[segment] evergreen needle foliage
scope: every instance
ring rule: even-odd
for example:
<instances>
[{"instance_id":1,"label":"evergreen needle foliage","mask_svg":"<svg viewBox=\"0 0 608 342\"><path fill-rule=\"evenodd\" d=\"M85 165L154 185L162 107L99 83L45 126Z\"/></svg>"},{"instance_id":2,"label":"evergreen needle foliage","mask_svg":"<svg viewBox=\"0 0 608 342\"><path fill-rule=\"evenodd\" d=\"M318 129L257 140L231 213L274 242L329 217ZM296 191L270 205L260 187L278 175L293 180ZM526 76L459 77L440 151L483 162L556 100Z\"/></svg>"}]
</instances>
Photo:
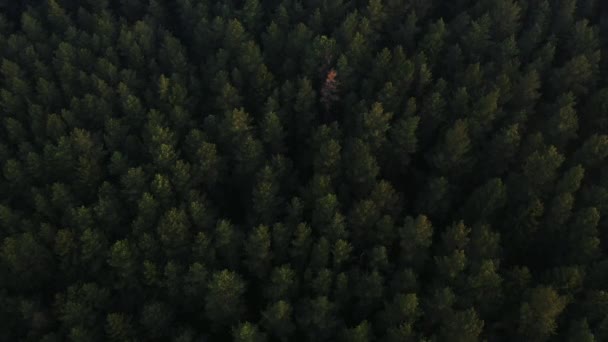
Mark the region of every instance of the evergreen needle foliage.
<instances>
[{"instance_id":1,"label":"evergreen needle foliage","mask_svg":"<svg viewBox=\"0 0 608 342\"><path fill-rule=\"evenodd\" d=\"M240 342L335 341L353 342L462 341L608 341L608 7L603 0L51 0L0 1L0 341L236 341Z\"/></svg>"}]
</instances>

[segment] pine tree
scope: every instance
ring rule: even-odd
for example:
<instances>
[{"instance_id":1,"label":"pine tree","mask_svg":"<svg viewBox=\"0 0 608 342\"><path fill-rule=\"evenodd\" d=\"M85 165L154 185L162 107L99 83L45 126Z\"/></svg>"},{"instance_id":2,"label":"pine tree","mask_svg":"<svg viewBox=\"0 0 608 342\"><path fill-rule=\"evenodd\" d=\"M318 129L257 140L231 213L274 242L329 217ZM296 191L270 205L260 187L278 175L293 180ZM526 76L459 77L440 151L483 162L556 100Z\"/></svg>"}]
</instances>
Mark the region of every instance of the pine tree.
<instances>
[{"instance_id":1,"label":"pine tree","mask_svg":"<svg viewBox=\"0 0 608 342\"><path fill-rule=\"evenodd\" d=\"M524 338L532 338L538 340L547 340L550 336L554 334L557 327L556 319L564 309L567 303L566 299L560 296L554 289L546 287L538 287L531 290L527 301L523 302L520 308L520 319L518 331Z\"/></svg>"},{"instance_id":2,"label":"pine tree","mask_svg":"<svg viewBox=\"0 0 608 342\"><path fill-rule=\"evenodd\" d=\"M208 319L215 325L223 327L223 326L238 322L241 318L244 309L242 299L246 289L245 284L240 275L232 271L226 270L222 270L214 273L211 277L208 287L208 291L205 297L205 312Z\"/></svg>"}]
</instances>

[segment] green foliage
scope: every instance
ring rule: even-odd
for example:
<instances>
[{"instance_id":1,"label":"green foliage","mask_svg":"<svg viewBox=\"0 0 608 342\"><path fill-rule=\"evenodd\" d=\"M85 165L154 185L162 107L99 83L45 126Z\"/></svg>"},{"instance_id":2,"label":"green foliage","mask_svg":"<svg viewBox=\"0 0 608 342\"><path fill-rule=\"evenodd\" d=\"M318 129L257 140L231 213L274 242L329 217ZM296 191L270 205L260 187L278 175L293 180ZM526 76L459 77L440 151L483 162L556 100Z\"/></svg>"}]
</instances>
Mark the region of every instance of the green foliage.
<instances>
[{"instance_id":1,"label":"green foliage","mask_svg":"<svg viewBox=\"0 0 608 342\"><path fill-rule=\"evenodd\" d=\"M93 1L0 1L0 341L426 341L608 341L608 219L608 98L605 25L602 0L505 0L401 1L397 0Z\"/></svg>"},{"instance_id":2,"label":"green foliage","mask_svg":"<svg viewBox=\"0 0 608 342\"><path fill-rule=\"evenodd\" d=\"M245 283L241 277L233 271L226 270L216 272L212 275L208 285L208 291L205 297L205 313L212 323L221 326L229 325L239 321L244 310L242 297L245 292Z\"/></svg>"},{"instance_id":3,"label":"green foliage","mask_svg":"<svg viewBox=\"0 0 608 342\"><path fill-rule=\"evenodd\" d=\"M271 266L271 239L268 227L261 225L251 231L245 244L245 256L247 260L246 264L250 272L254 275L262 278L266 276Z\"/></svg>"},{"instance_id":4,"label":"green foliage","mask_svg":"<svg viewBox=\"0 0 608 342\"><path fill-rule=\"evenodd\" d=\"M484 321L479 319L477 314L474 309L467 309L469 310L460 311L452 313L446 320L446 322L442 324L441 329L439 334L442 339L448 339L454 341L476 341L478 340L484 326Z\"/></svg>"},{"instance_id":5,"label":"green foliage","mask_svg":"<svg viewBox=\"0 0 608 342\"><path fill-rule=\"evenodd\" d=\"M261 342L266 341L265 334L260 332L257 326L248 322L245 322L234 328L233 327L232 333L233 337L233 341L238 342Z\"/></svg>"},{"instance_id":6,"label":"green foliage","mask_svg":"<svg viewBox=\"0 0 608 342\"><path fill-rule=\"evenodd\" d=\"M440 144L433 160L438 170L445 174L459 174L466 170L470 163L470 155L471 143L468 131L468 126L466 122L462 120L457 120L446 132L443 140Z\"/></svg>"},{"instance_id":7,"label":"green foliage","mask_svg":"<svg viewBox=\"0 0 608 342\"><path fill-rule=\"evenodd\" d=\"M412 263L416 266L422 266L428 256L428 248L432 245L433 228L429 219L425 216L419 216L415 219L409 217L405 219L404 227L399 230L400 242L400 246L402 250L402 255L406 262Z\"/></svg>"},{"instance_id":8,"label":"green foliage","mask_svg":"<svg viewBox=\"0 0 608 342\"><path fill-rule=\"evenodd\" d=\"M120 341L129 340L133 334L133 330L132 325L129 318L123 314L119 313L111 313L107 315L106 322L106 331L109 338L114 341Z\"/></svg>"},{"instance_id":9,"label":"green foliage","mask_svg":"<svg viewBox=\"0 0 608 342\"><path fill-rule=\"evenodd\" d=\"M520 309L519 327L518 332L526 338L542 341L548 339L556 330L556 319L564 309L567 303L566 299L560 296L556 291L551 288L545 287L538 287L531 290L527 300L522 303Z\"/></svg>"},{"instance_id":10,"label":"green foliage","mask_svg":"<svg viewBox=\"0 0 608 342\"><path fill-rule=\"evenodd\" d=\"M295 328L292 317L293 313L293 310L291 306L288 302L281 300L269 305L267 309L262 312L263 320L262 318L262 323L268 332L282 341L287 341L289 337L294 332Z\"/></svg>"}]
</instances>

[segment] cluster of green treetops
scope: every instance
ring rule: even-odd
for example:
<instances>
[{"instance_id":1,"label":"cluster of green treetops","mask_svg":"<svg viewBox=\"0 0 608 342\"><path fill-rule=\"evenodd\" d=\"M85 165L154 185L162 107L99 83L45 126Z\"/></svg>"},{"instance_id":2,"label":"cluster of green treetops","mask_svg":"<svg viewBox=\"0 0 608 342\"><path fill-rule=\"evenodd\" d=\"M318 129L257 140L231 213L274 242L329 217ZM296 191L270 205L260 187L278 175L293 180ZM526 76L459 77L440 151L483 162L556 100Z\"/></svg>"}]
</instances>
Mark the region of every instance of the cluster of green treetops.
<instances>
[{"instance_id":1,"label":"cluster of green treetops","mask_svg":"<svg viewBox=\"0 0 608 342\"><path fill-rule=\"evenodd\" d=\"M608 341L608 14L603 0L51 0L1 1L0 13L0 341L266 341L425 342L524 341Z\"/></svg>"}]
</instances>

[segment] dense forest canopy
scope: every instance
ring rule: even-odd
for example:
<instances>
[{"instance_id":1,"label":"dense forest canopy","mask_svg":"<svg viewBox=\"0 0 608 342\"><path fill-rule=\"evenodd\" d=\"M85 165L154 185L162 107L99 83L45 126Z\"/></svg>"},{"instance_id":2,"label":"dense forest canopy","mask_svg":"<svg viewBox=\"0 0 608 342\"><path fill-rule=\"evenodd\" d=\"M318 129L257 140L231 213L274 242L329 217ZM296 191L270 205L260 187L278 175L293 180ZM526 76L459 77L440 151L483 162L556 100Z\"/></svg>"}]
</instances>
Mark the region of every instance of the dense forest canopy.
<instances>
[{"instance_id":1,"label":"dense forest canopy","mask_svg":"<svg viewBox=\"0 0 608 342\"><path fill-rule=\"evenodd\" d=\"M603 0L72 0L1 1L0 15L0 341L346 341L351 342L392 341L608 341L608 7Z\"/></svg>"}]
</instances>

